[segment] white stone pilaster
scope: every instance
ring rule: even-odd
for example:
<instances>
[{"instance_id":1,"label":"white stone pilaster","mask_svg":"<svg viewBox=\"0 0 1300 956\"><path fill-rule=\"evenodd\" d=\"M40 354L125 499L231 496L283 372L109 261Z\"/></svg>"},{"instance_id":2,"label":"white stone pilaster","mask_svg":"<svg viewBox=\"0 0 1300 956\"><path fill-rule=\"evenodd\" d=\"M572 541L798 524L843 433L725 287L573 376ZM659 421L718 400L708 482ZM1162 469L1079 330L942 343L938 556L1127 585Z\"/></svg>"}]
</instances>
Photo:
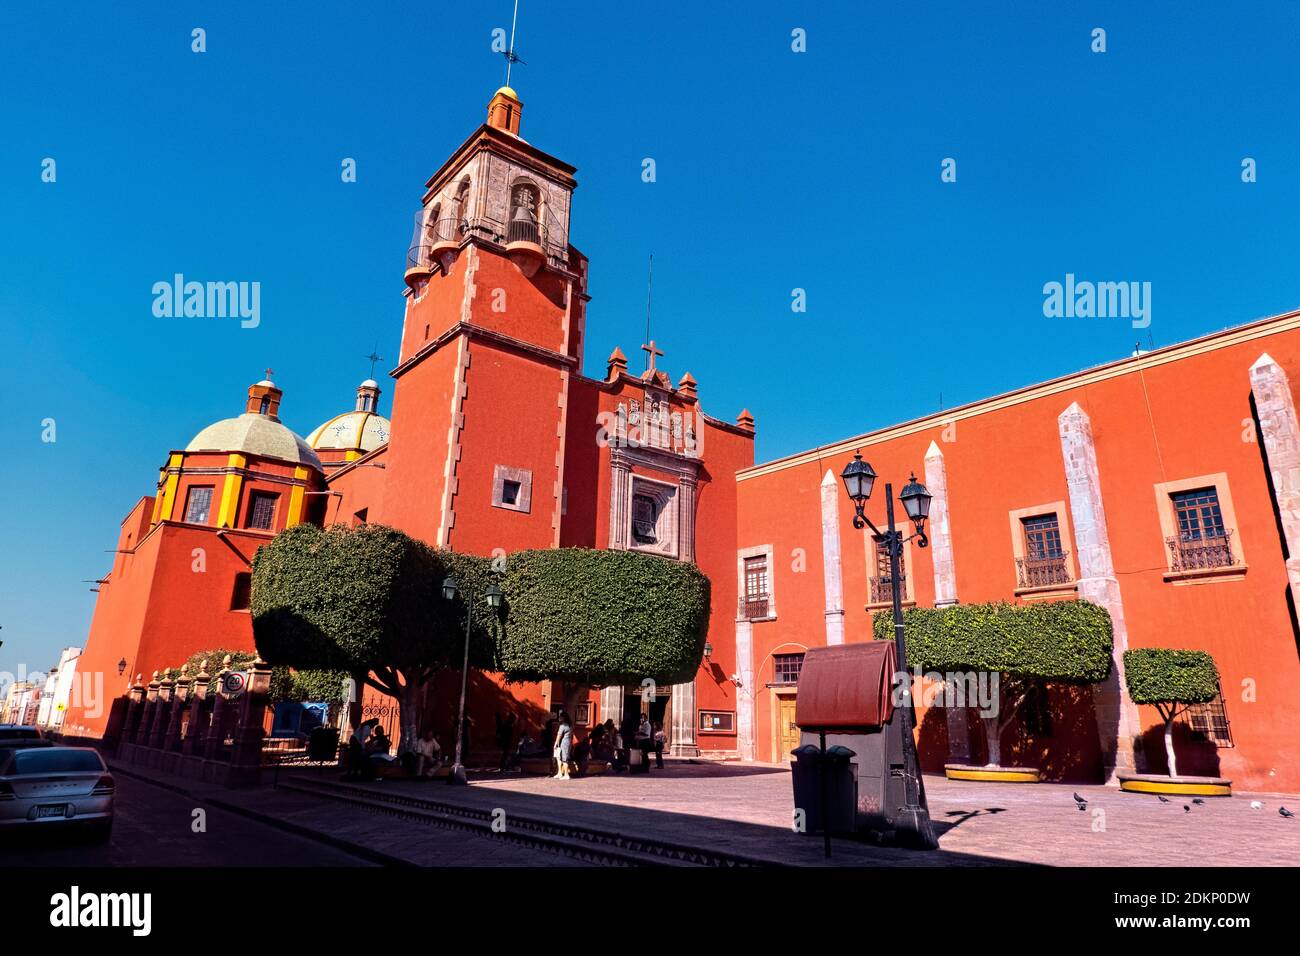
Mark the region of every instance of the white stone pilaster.
<instances>
[{"instance_id":1,"label":"white stone pilaster","mask_svg":"<svg viewBox=\"0 0 1300 956\"><path fill-rule=\"evenodd\" d=\"M694 680L672 686L671 708L670 751L673 756L697 757L700 752L695 736L696 722L696 689Z\"/></svg>"},{"instance_id":2,"label":"white stone pilaster","mask_svg":"<svg viewBox=\"0 0 1300 956\"><path fill-rule=\"evenodd\" d=\"M1289 584L1297 607L1300 607L1300 429L1288 375L1266 352L1248 370L1259 423L1260 436L1266 451L1276 505L1280 518L1288 556L1286 563Z\"/></svg>"},{"instance_id":3,"label":"white stone pilaster","mask_svg":"<svg viewBox=\"0 0 1300 956\"><path fill-rule=\"evenodd\" d=\"M1139 713L1125 690L1122 654L1128 647L1126 622L1120 588L1114 569L1090 419L1076 401L1057 418L1073 523L1074 541L1079 570L1078 597L1105 608L1112 619L1114 637L1113 666L1107 679L1093 688L1093 693L1106 785L1118 785L1117 773L1135 770L1134 748L1140 734Z\"/></svg>"},{"instance_id":4,"label":"white stone pilaster","mask_svg":"<svg viewBox=\"0 0 1300 956\"><path fill-rule=\"evenodd\" d=\"M746 620L738 620L736 624L736 667L740 684L737 688L737 747L742 760L756 760L755 713L753 678L753 645L752 624Z\"/></svg>"},{"instance_id":5,"label":"white stone pilaster","mask_svg":"<svg viewBox=\"0 0 1300 956\"><path fill-rule=\"evenodd\" d=\"M601 723L609 719L613 720L616 728L620 726L622 722L624 689L622 685L605 686L601 689L599 701L600 710L599 719Z\"/></svg>"},{"instance_id":6,"label":"white stone pilaster","mask_svg":"<svg viewBox=\"0 0 1300 956\"><path fill-rule=\"evenodd\" d=\"M929 527L930 548L932 556L936 609L958 604L954 554L951 531L945 459L939 445L932 440L924 459L925 484L932 497ZM945 710L949 748L949 762L968 765L971 758L967 708L949 705ZM947 698L951 702L957 699L950 681Z\"/></svg>"},{"instance_id":7,"label":"white stone pilaster","mask_svg":"<svg viewBox=\"0 0 1300 956\"><path fill-rule=\"evenodd\" d=\"M827 645L844 644L844 613L841 552L838 503L839 483L832 471L828 469L820 485L821 520L825 600L825 624Z\"/></svg>"}]
</instances>

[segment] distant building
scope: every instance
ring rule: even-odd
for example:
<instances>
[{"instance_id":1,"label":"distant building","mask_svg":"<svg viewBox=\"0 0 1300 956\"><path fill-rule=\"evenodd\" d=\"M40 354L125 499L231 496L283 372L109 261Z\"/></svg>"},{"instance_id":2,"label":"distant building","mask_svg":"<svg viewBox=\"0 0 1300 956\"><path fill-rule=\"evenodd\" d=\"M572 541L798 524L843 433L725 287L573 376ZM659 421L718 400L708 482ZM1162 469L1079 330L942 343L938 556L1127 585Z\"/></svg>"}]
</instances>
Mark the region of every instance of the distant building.
<instances>
[{"instance_id":1,"label":"distant building","mask_svg":"<svg viewBox=\"0 0 1300 956\"><path fill-rule=\"evenodd\" d=\"M58 664L48 674L44 685L37 716L37 724L50 730L58 730L62 726L73 691L76 678L77 664L82 649L78 647L68 647L62 651Z\"/></svg>"}]
</instances>

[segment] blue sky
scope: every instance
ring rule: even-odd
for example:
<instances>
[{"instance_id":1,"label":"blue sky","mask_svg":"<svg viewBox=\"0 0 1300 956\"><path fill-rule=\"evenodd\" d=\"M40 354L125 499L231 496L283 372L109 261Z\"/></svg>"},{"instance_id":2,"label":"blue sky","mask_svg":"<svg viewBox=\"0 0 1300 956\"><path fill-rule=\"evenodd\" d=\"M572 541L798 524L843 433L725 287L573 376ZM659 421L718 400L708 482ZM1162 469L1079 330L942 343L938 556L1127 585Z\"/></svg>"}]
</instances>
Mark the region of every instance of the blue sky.
<instances>
[{"instance_id":1,"label":"blue sky","mask_svg":"<svg viewBox=\"0 0 1300 956\"><path fill-rule=\"evenodd\" d=\"M1294 97L1300 4L864 2L522 2L515 85L524 101L524 137L579 167L571 240L592 259L587 371L599 375L615 344L640 362L647 254L655 253L654 330L670 374L694 373L706 411L729 420L747 405L757 417L760 461L954 404L1126 355L1139 337L1162 345L1300 306L1300 134ZM509 26L510 0L457 5L401 3L67 3L0 7L0 322L6 402L0 496L8 510L0 540L0 671L49 667L62 646L83 642L95 597L81 581L104 573L122 515L153 483L164 456L210 422L239 412L245 387L270 364L286 394L282 417L301 434L350 404L372 346L392 359L401 329L403 257L424 181L480 121L505 64L490 48L493 28ZM261 325L244 330L232 319L156 319L150 288L174 275L261 282ZM1069 273L1088 279L1152 283L1152 326L1139 333L1124 319L1045 319L1042 286ZM1243 158L1258 161L1258 183L1241 182ZM358 182L341 182L342 158L357 160ZM191 52L192 28L207 30L207 53ZM956 159L957 182L940 182L941 161ZM807 53L791 51L792 29L807 30ZM1091 52L1093 28L1106 29L1106 53ZM44 158L57 161L57 182L40 181ZM806 289L807 312L791 311L793 289ZM40 441L45 418L57 421L57 442ZM645 157L656 160L657 182L640 179Z\"/></svg>"}]
</instances>

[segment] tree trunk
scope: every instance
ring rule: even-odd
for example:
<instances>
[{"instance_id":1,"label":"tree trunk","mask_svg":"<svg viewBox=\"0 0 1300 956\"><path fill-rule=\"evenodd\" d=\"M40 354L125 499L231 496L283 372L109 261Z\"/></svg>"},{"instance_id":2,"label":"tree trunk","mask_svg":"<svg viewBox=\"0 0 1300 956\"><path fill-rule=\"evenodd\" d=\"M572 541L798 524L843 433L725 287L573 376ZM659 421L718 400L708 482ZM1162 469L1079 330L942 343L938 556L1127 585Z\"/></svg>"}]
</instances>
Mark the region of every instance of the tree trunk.
<instances>
[{"instance_id":1,"label":"tree trunk","mask_svg":"<svg viewBox=\"0 0 1300 956\"><path fill-rule=\"evenodd\" d=\"M398 754L412 751L418 738L418 721L421 698L421 685L409 680L401 689L398 696L400 736L398 750Z\"/></svg>"},{"instance_id":2,"label":"tree trunk","mask_svg":"<svg viewBox=\"0 0 1300 956\"><path fill-rule=\"evenodd\" d=\"M983 726L987 750L987 766L992 767L1000 766L1000 740L1002 728L996 715L991 717L981 717L980 721Z\"/></svg>"},{"instance_id":3,"label":"tree trunk","mask_svg":"<svg viewBox=\"0 0 1300 956\"><path fill-rule=\"evenodd\" d=\"M1167 756L1168 768L1168 773L1171 778L1177 776L1175 752L1173 742L1173 728L1174 720L1172 715L1166 720L1164 732L1164 742Z\"/></svg>"}]
</instances>

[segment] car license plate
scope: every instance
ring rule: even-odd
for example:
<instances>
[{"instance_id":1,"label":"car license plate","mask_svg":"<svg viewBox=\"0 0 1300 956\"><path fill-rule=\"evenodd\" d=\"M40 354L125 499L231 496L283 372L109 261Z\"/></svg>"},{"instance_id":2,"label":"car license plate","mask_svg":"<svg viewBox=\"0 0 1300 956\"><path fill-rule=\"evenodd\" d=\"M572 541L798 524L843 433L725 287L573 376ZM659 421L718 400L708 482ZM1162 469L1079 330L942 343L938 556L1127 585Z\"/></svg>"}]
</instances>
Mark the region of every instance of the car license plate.
<instances>
[{"instance_id":1,"label":"car license plate","mask_svg":"<svg viewBox=\"0 0 1300 956\"><path fill-rule=\"evenodd\" d=\"M66 816L67 807L66 803L61 805L53 805L39 806L35 809L37 818L64 817Z\"/></svg>"}]
</instances>

